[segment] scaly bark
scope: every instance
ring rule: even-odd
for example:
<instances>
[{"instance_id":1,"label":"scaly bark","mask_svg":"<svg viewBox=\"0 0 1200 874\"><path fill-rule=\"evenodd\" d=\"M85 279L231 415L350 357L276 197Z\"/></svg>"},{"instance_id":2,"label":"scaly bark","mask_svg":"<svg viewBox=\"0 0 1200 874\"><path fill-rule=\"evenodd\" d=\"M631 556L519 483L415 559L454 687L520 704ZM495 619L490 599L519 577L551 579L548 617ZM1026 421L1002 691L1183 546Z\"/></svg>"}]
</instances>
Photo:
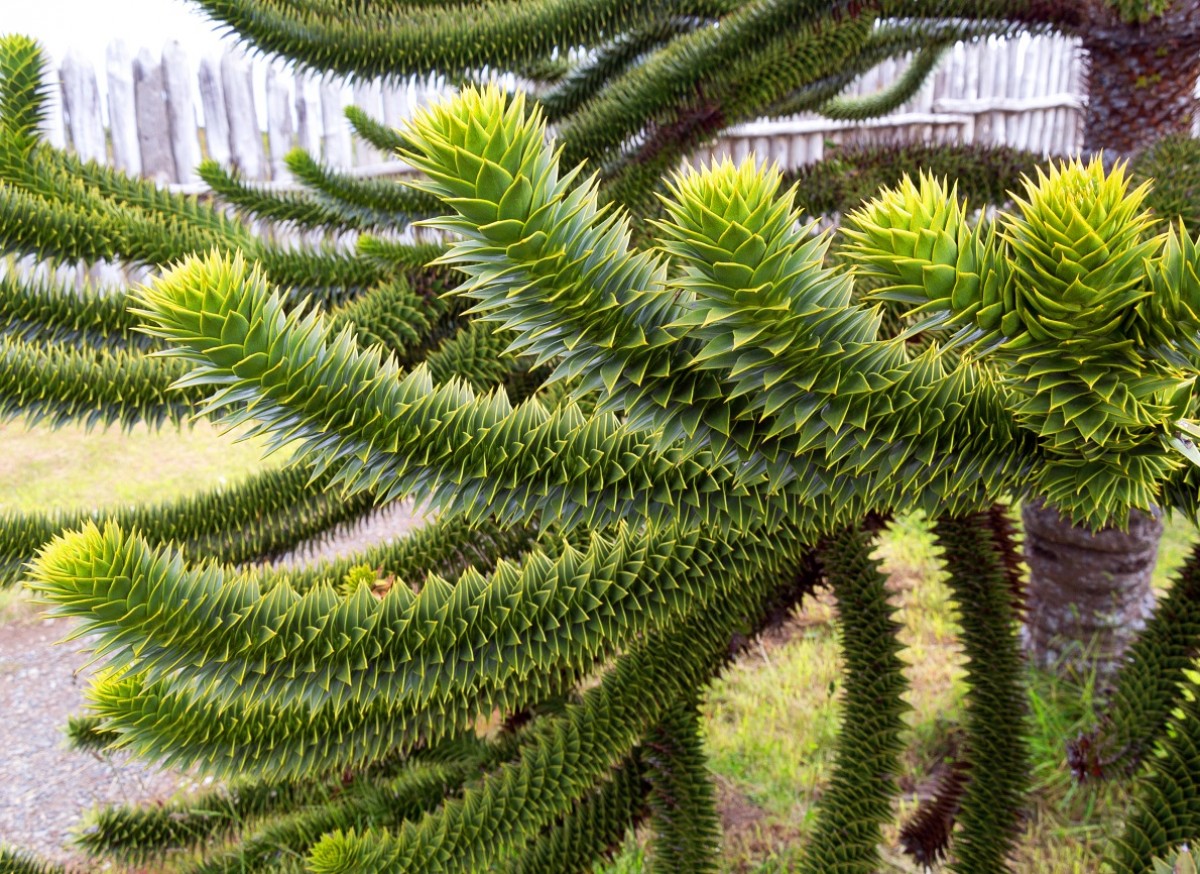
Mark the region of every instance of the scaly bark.
<instances>
[{"instance_id":1,"label":"scaly bark","mask_svg":"<svg viewBox=\"0 0 1200 874\"><path fill-rule=\"evenodd\" d=\"M1124 21L1109 4L1093 3L1085 11L1086 20L1077 28L1088 63L1088 99L1084 115L1084 151L1104 151L1107 159L1130 158L1169 134L1187 132L1191 129L1196 107L1194 89L1200 70L1200 0L1174 0L1163 14L1141 22Z\"/></svg>"},{"instance_id":2,"label":"scaly bark","mask_svg":"<svg viewBox=\"0 0 1200 874\"><path fill-rule=\"evenodd\" d=\"M1132 512L1125 532L1113 526L1095 533L1070 525L1053 509L1037 501L1024 504L1022 514L1025 527L1024 549L1031 576L1027 587L1024 641L1031 659L1045 668L1074 662L1083 654L1095 659L1099 674L1108 675L1118 666L1121 656L1149 619L1155 605L1150 583L1163 527L1157 515Z\"/></svg>"}]
</instances>

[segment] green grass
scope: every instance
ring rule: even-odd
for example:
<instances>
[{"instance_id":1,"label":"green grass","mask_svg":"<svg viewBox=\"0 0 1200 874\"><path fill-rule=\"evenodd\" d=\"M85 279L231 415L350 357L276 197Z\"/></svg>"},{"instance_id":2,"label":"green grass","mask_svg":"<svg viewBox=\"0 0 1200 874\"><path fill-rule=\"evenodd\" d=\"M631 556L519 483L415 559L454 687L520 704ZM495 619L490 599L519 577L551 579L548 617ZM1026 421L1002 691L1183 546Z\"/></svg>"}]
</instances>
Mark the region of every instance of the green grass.
<instances>
[{"instance_id":1,"label":"green grass","mask_svg":"<svg viewBox=\"0 0 1200 874\"><path fill-rule=\"evenodd\" d=\"M203 421L190 428L153 430L141 425L129 431L70 426L55 430L44 426L29 427L19 421L0 424L0 510L31 512L53 508L101 509L130 503L167 500L236 480L269 464L282 463L283 454L264 461L261 446L250 441L238 442L235 434L221 434L213 425ZM29 617L32 613L22 591L0 588L0 623Z\"/></svg>"},{"instance_id":2,"label":"green grass","mask_svg":"<svg viewBox=\"0 0 1200 874\"><path fill-rule=\"evenodd\" d=\"M168 427L156 432L141 425L127 432L69 426L54 431L43 426L27 427L21 422L0 424L0 508L28 511L58 507L97 508L141 501L164 500L234 480L263 467L261 446L248 442L237 443L234 435L222 435L207 421L179 431Z\"/></svg>"},{"instance_id":3,"label":"green grass","mask_svg":"<svg viewBox=\"0 0 1200 874\"><path fill-rule=\"evenodd\" d=\"M755 645L714 683L704 702L707 747L725 822L725 843L721 869L730 874L773 874L795 870L812 826L820 791L829 775L838 723L839 660L834 626L835 604L826 596L806 602L784 643ZM1028 680L1029 723L1034 793L1014 869L1025 874L1091 874L1099 869L1103 847L1115 832L1128 802L1125 788L1112 784L1076 786L1065 765L1065 743L1095 723L1093 676L1061 676L1031 671ZM896 803L897 821L902 821L916 805L913 790L946 753L948 732L961 715L964 670L956 642L957 622L937 565L932 537L922 518L901 518L881 539L878 555L885 565L903 633L910 703L908 748ZM1198 537L1195 527L1181 519L1168 519L1154 583L1161 591ZM604 874L640 874L644 869L644 835L631 835L613 863L595 868ZM884 834L885 871L915 874L920 870L897 849L898 827Z\"/></svg>"},{"instance_id":4,"label":"green grass","mask_svg":"<svg viewBox=\"0 0 1200 874\"><path fill-rule=\"evenodd\" d=\"M1195 527L1189 521L1177 516L1168 517L1164 522L1164 532L1160 547L1159 558L1153 578L1154 586L1160 591L1165 588L1170 578L1170 574L1184 562L1192 546L1200 537Z\"/></svg>"}]
</instances>

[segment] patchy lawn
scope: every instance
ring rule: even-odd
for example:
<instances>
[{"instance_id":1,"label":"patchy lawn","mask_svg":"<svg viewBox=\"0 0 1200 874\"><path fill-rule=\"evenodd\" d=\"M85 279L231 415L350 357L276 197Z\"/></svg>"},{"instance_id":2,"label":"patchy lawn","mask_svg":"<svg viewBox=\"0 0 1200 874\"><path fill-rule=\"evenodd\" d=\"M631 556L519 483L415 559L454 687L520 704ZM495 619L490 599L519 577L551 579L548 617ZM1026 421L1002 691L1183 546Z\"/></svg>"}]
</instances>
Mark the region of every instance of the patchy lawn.
<instances>
[{"instance_id":1,"label":"patchy lawn","mask_svg":"<svg viewBox=\"0 0 1200 874\"><path fill-rule=\"evenodd\" d=\"M125 433L117 428L88 430L75 424L54 430L44 426L27 427L23 421L0 424L0 510L32 511L54 507L98 507L151 500L165 500L239 478L263 466L261 446L248 442L236 442L236 435L223 435L205 420L179 430L167 426L158 431L140 425Z\"/></svg>"},{"instance_id":2,"label":"patchy lawn","mask_svg":"<svg viewBox=\"0 0 1200 874\"><path fill-rule=\"evenodd\" d=\"M829 775L839 719L840 660L837 652L834 599L825 594L806 601L800 613L783 629L751 647L710 689L705 702L707 744L725 831L722 871L739 874L780 874L795 870L817 813L816 802ZM935 559L932 537L922 519L906 517L882 537L879 549L902 626L909 689L909 741L896 799L897 822L908 817L931 770L946 754L949 732L961 716L964 674L957 644L958 625ZM1093 689L1090 677L1059 678L1031 672L1028 689L1035 792L1014 870L1029 874L1090 874L1099 869L1102 849L1119 824L1127 801L1120 786L1076 788L1065 769L1064 742L1092 724ZM1174 519L1168 523L1155 583L1163 588L1198 536L1192 525ZM631 835L617 860L596 870L605 874L641 874L646 834ZM899 852L897 826L884 834L885 871L913 874L922 870Z\"/></svg>"},{"instance_id":3,"label":"patchy lawn","mask_svg":"<svg viewBox=\"0 0 1200 874\"><path fill-rule=\"evenodd\" d=\"M56 429L17 422L0 423L0 511L34 512L52 508L103 508L129 503L166 500L235 480L271 464L283 463L283 454L263 461L261 445L251 442L237 442L236 434L223 434L205 420L179 430L169 427L156 430L141 425L124 432L117 428L89 430L77 424ZM21 590L0 588L0 624L30 614L30 609Z\"/></svg>"}]
</instances>

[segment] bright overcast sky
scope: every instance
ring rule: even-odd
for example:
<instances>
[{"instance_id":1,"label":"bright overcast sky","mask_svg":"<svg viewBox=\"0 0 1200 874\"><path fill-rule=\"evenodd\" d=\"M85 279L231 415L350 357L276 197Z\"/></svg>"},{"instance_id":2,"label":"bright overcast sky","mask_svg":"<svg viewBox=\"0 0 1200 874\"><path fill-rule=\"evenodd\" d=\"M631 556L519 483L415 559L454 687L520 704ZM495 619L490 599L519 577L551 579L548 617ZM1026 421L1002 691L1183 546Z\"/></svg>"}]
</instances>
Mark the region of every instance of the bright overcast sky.
<instances>
[{"instance_id":1,"label":"bright overcast sky","mask_svg":"<svg viewBox=\"0 0 1200 874\"><path fill-rule=\"evenodd\" d=\"M59 60L71 48L77 49L100 70L104 69L105 47L114 39L124 39L132 55L142 48L149 48L157 54L166 42L173 39L180 41L193 61L203 55L217 55L221 44L212 22L199 13L194 5L183 0L0 0L0 32L19 32L35 37Z\"/></svg>"}]
</instances>

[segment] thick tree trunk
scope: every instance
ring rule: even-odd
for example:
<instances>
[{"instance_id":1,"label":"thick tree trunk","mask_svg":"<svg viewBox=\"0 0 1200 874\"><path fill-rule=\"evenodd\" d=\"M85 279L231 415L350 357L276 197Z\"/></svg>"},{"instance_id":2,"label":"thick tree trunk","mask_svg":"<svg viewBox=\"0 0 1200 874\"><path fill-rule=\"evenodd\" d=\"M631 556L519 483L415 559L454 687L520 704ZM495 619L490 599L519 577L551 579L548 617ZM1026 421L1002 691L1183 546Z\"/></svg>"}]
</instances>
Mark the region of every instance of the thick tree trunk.
<instances>
[{"instance_id":1,"label":"thick tree trunk","mask_svg":"<svg viewBox=\"0 0 1200 874\"><path fill-rule=\"evenodd\" d=\"M1088 63L1088 93L1084 129L1084 151L1094 153L1104 149L1106 159L1130 158L1168 134L1190 131L1196 108L1194 92L1200 69L1200 0L1175 0L1164 15L1139 24L1120 21L1115 10L1103 2L1091 4L1079 32Z\"/></svg>"},{"instance_id":2,"label":"thick tree trunk","mask_svg":"<svg viewBox=\"0 0 1200 874\"><path fill-rule=\"evenodd\" d=\"M1150 581L1156 563L1162 526L1159 516L1133 511L1126 531L1110 527L1095 533L1070 525L1058 512L1039 501L1029 501L1021 509L1025 531L1024 552L1030 570L1023 641L1031 657L1040 667L1059 667L1085 660L1095 663L1100 676L1111 675L1122 654L1143 627L1154 609L1155 600Z\"/></svg>"}]
</instances>

